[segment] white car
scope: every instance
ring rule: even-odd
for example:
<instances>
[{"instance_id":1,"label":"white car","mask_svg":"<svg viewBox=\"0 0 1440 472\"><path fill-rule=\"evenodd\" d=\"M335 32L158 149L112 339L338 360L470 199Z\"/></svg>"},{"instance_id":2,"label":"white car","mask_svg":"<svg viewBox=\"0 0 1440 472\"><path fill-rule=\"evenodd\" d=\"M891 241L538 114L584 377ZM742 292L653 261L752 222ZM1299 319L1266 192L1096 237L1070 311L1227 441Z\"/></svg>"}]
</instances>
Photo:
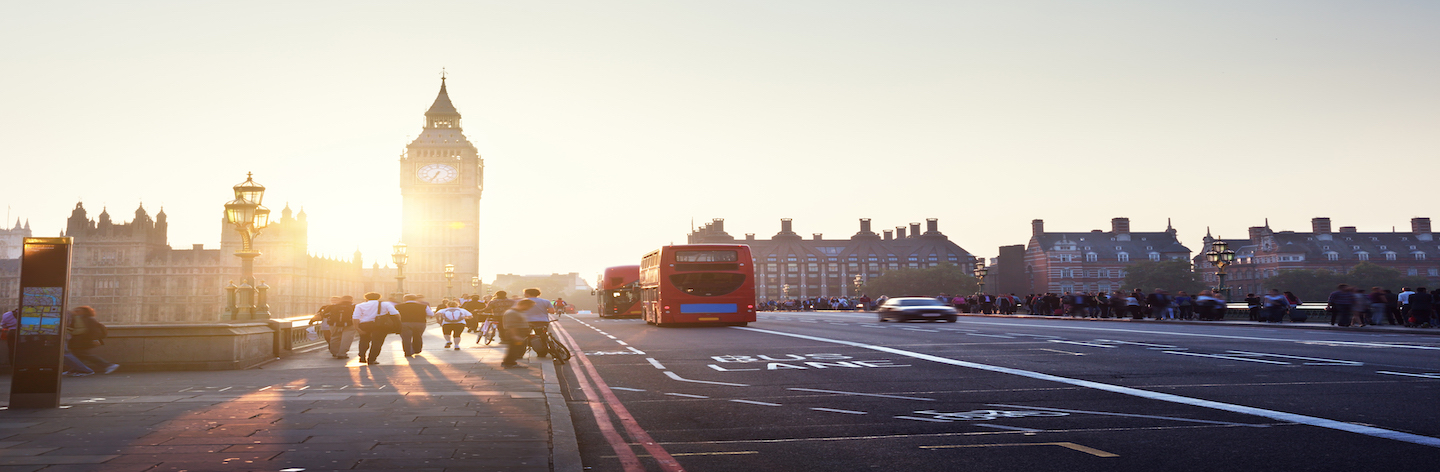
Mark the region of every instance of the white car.
<instances>
[{"instance_id":1,"label":"white car","mask_svg":"<svg viewBox=\"0 0 1440 472\"><path fill-rule=\"evenodd\" d=\"M943 320L947 322L956 322L958 314L957 310L936 299L924 297L900 297L889 299L877 309L880 323L891 320L906 321L915 319L932 320Z\"/></svg>"}]
</instances>

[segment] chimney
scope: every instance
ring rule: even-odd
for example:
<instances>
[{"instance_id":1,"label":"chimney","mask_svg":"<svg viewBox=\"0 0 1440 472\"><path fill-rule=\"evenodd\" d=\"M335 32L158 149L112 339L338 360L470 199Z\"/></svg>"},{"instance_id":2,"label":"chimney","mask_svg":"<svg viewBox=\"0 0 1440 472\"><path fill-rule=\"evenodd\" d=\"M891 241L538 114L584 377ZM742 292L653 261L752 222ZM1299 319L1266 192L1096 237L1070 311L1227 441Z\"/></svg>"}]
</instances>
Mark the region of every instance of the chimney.
<instances>
[{"instance_id":1,"label":"chimney","mask_svg":"<svg viewBox=\"0 0 1440 472\"><path fill-rule=\"evenodd\" d=\"M1266 227L1262 226L1253 226L1248 228L1249 239L1253 242L1257 242L1263 237Z\"/></svg>"},{"instance_id":2,"label":"chimney","mask_svg":"<svg viewBox=\"0 0 1440 472\"><path fill-rule=\"evenodd\" d=\"M1412 232L1416 234L1422 234L1431 233L1432 231L1430 218L1418 217L1411 219Z\"/></svg>"},{"instance_id":3,"label":"chimney","mask_svg":"<svg viewBox=\"0 0 1440 472\"><path fill-rule=\"evenodd\" d=\"M1042 219L1033 219L1032 222L1032 236L1038 236L1044 233L1044 224Z\"/></svg>"},{"instance_id":4,"label":"chimney","mask_svg":"<svg viewBox=\"0 0 1440 472\"><path fill-rule=\"evenodd\" d=\"M713 229L717 232L724 232L724 218L714 218L712 225Z\"/></svg>"},{"instance_id":5,"label":"chimney","mask_svg":"<svg viewBox=\"0 0 1440 472\"><path fill-rule=\"evenodd\" d=\"M822 240L822 233L814 233L812 234L813 240L818 241Z\"/></svg>"},{"instance_id":6,"label":"chimney","mask_svg":"<svg viewBox=\"0 0 1440 472\"><path fill-rule=\"evenodd\" d=\"M198 252L198 251L202 251L203 249L204 244L200 244L192 244L193 251L194 250Z\"/></svg>"},{"instance_id":7,"label":"chimney","mask_svg":"<svg viewBox=\"0 0 1440 472\"><path fill-rule=\"evenodd\" d=\"M926 234L939 234L938 227L938 219L934 218L929 218L926 220L927 228Z\"/></svg>"},{"instance_id":8,"label":"chimney","mask_svg":"<svg viewBox=\"0 0 1440 472\"><path fill-rule=\"evenodd\" d=\"M910 233L911 237L917 237L921 234L920 227L920 223L910 223Z\"/></svg>"},{"instance_id":9,"label":"chimney","mask_svg":"<svg viewBox=\"0 0 1440 472\"><path fill-rule=\"evenodd\" d=\"M1115 234L1126 234L1130 233L1130 222L1128 218L1122 217L1118 217L1111 220L1112 226L1111 232Z\"/></svg>"},{"instance_id":10,"label":"chimney","mask_svg":"<svg viewBox=\"0 0 1440 472\"><path fill-rule=\"evenodd\" d=\"M1312 219L1312 232L1316 234L1326 234L1331 233L1331 222L1329 217L1318 217Z\"/></svg>"},{"instance_id":11,"label":"chimney","mask_svg":"<svg viewBox=\"0 0 1440 472\"><path fill-rule=\"evenodd\" d=\"M884 230L883 233L883 239L887 241L892 240L892 230Z\"/></svg>"},{"instance_id":12,"label":"chimney","mask_svg":"<svg viewBox=\"0 0 1440 472\"><path fill-rule=\"evenodd\" d=\"M792 219L788 218L781 218L781 233L792 233Z\"/></svg>"},{"instance_id":13,"label":"chimney","mask_svg":"<svg viewBox=\"0 0 1440 472\"><path fill-rule=\"evenodd\" d=\"M1339 232L1344 233L1356 233L1357 231L1357 227L1353 226L1344 226L1339 228Z\"/></svg>"},{"instance_id":14,"label":"chimney","mask_svg":"<svg viewBox=\"0 0 1440 472\"><path fill-rule=\"evenodd\" d=\"M862 218L858 221L860 221L860 233L871 233L871 220L868 218Z\"/></svg>"},{"instance_id":15,"label":"chimney","mask_svg":"<svg viewBox=\"0 0 1440 472\"><path fill-rule=\"evenodd\" d=\"M744 238L748 241L754 241L755 239L755 233L746 233Z\"/></svg>"},{"instance_id":16,"label":"chimney","mask_svg":"<svg viewBox=\"0 0 1440 472\"><path fill-rule=\"evenodd\" d=\"M894 231L895 237L897 239L905 239L907 236L906 228L902 226L897 226Z\"/></svg>"}]
</instances>

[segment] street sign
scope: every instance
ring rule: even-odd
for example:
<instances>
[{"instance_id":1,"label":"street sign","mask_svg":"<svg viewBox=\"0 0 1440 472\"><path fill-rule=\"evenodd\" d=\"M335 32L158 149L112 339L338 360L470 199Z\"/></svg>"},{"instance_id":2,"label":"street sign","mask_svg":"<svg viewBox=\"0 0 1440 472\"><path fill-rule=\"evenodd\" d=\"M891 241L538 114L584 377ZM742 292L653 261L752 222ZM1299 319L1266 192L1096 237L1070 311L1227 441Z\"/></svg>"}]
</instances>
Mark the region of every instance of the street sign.
<instances>
[{"instance_id":1,"label":"street sign","mask_svg":"<svg viewBox=\"0 0 1440 472\"><path fill-rule=\"evenodd\" d=\"M9 408L59 408L61 375L63 371L64 339L66 320L66 298L68 294L68 278L71 262L72 239L68 237L56 238L25 238L21 266L19 324Z\"/></svg>"}]
</instances>

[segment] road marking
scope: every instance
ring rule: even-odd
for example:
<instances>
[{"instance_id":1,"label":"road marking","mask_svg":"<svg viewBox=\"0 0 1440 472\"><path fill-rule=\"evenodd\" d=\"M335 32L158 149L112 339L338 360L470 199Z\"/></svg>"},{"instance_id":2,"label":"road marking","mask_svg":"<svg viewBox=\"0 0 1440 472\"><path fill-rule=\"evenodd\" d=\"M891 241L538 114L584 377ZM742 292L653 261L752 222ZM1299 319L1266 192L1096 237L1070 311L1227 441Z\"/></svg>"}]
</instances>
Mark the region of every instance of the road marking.
<instances>
[{"instance_id":1,"label":"road marking","mask_svg":"<svg viewBox=\"0 0 1440 472\"><path fill-rule=\"evenodd\" d=\"M672 441L660 443L666 445L711 445L757 443L825 442L844 441L859 441L876 440L955 437L1006 435L1018 434L1022 432L1004 431L968 431L964 432L950 432L849 436L812 437L800 438L687 441ZM1045 430L1049 433L1085 433L1108 432L1150 431L1166 431L1223 428L1231 428L1227 426L1209 425L1176 425L1170 426L1092 428L1056 429ZM1277 423L1272 426L1296 426L1292 423Z\"/></svg>"},{"instance_id":2,"label":"road marking","mask_svg":"<svg viewBox=\"0 0 1440 472\"><path fill-rule=\"evenodd\" d=\"M612 385L611 389L614 390L619 390L637 392L642 392L646 391L645 389L641 389L621 387L613 387Z\"/></svg>"},{"instance_id":3,"label":"road marking","mask_svg":"<svg viewBox=\"0 0 1440 472\"><path fill-rule=\"evenodd\" d=\"M1440 379L1440 373L1407 373L1387 371L1377 371L1377 373L1384 374L1394 375L1415 377L1435 379Z\"/></svg>"},{"instance_id":4,"label":"road marking","mask_svg":"<svg viewBox=\"0 0 1440 472\"><path fill-rule=\"evenodd\" d=\"M1232 351L1227 352L1239 354L1274 357L1315 361L1317 362L1307 362L1303 365L1314 365L1318 366L1331 365L1354 366L1360 366L1364 365L1362 362L1330 359L1283 355L1279 354L1259 353L1243 351Z\"/></svg>"},{"instance_id":5,"label":"road marking","mask_svg":"<svg viewBox=\"0 0 1440 472\"><path fill-rule=\"evenodd\" d=\"M638 354L642 355L646 354L645 352L637 349L633 347L627 346L627 349L636 354Z\"/></svg>"},{"instance_id":6,"label":"road marking","mask_svg":"<svg viewBox=\"0 0 1440 472\"><path fill-rule=\"evenodd\" d=\"M710 381L695 380L683 378L676 374L670 371L664 371L663 373L670 378L674 380L686 382L709 384L731 386L748 387L748 384L733 383Z\"/></svg>"},{"instance_id":7,"label":"road marking","mask_svg":"<svg viewBox=\"0 0 1440 472\"><path fill-rule=\"evenodd\" d=\"M846 395L864 396L884 398L904 399L908 400L931 401L936 399L928 398L903 396L880 394L853 392L815 389L801 388L788 388L786 390L837 394Z\"/></svg>"},{"instance_id":8,"label":"road marking","mask_svg":"<svg viewBox=\"0 0 1440 472\"><path fill-rule=\"evenodd\" d=\"M675 396L689 398L707 399L711 397L701 395L697 395L678 393L665 393L665 395Z\"/></svg>"},{"instance_id":9,"label":"road marking","mask_svg":"<svg viewBox=\"0 0 1440 472\"><path fill-rule=\"evenodd\" d=\"M740 399L732 399L731 402L743 403L750 404L766 406L771 406L775 407L782 406L781 404Z\"/></svg>"},{"instance_id":10,"label":"road marking","mask_svg":"<svg viewBox=\"0 0 1440 472\"><path fill-rule=\"evenodd\" d=\"M656 368L661 370L665 370L666 368L659 362L653 358L646 358L646 359L650 364Z\"/></svg>"},{"instance_id":11,"label":"road marking","mask_svg":"<svg viewBox=\"0 0 1440 472\"><path fill-rule=\"evenodd\" d=\"M940 449L963 448L1002 447L1019 446L1058 446L1100 457L1119 457L1118 455L1081 445L1069 442L1050 442L1048 443L1013 443L991 444L946 445L934 446L918 446L922 449Z\"/></svg>"},{"instance_id":12,"label":"road marking","mask_svg":"<svg viewBox=\"0 0 1440 472\"><path fill-rule=\"evenodd\" d=\"M629 445L616 430L607 411L607 404L613 396L613 392L603 400L596 392L599 384L603 384L603 380L598 377L598 372L593 372L597 385L593 387L584 369L574 369L578 381L585 396L602 435L615 452L625 472L644 472L645 468L639 461L634 452ZM561 326L557 326L554 332L563 338L569 338ZM623 409L623 405L616 399L608 407ZM576 358L588 364L583 351L578 351ZM579 346L571 339L573 345Z\"/></svg>"},{"instance_id":13,"label":"road marking","mask_svg":"<svg viewBox=\"0 0 1440 472\"><path fill-rule=\"evenodd\" d=\"M1059 339L1059 336L1039 335L1030 334L1012 333L1005 333L1005 334L1013 336L1029 337L1033 337L1043 339Z\"/></svg>"},{"instance_id":14,"label":"road marking","mask_svg":"<svg viewBox=\"0 0 1440 472\"><path fill-rule=\"evenodd\" d=\"M1172 354L1193 356L1214 358L1252 362L1280 365L1292 365L1287 362L1273 361L1236 356L1231 356L1178 351L1161 351L1167 353Z\"/></svg>"},{"instance_id":15,"label":"road marking","mask_svg":"<svg viewBox=\"0 0 1440 472\"><path fill-rule=\"evenodd\" d=\"M614 340L619 344L628 346L628 343L625 342L617 339L618 340Z\"/></svg>"},{"instance_id":16,"label":"road marking","mask_svg":"<svg viewBox=\"0 0 1440 472\"><path fill-rule=\"evenodd\" d=\"M895 416L893 418L914 420L930 422L946 423L950 423L952 421L937 419L929 418L925 418L906 416Z\"/></svg>"},{"instance_id":17,"label":"road marking","mask_svg":"<svg viewBox=\"0 0 1440 472\"><path fill-rule=\"evenodd\" d=\"M999 335L995 335L975 333L964 333L971 336L992 337L996 338L1015 339L1011 336Z\"/></svg>"},{"instance_id":18,"label":"road marking","mask_svg":"<svg viewBox=\"0 0 1440 472\"><path fill-rule=\"evenodd\" d=\"M1111 340L1107 340L1097 339L1096 342L1100 342L1118 344L1144 346L1156 349L1181 349L1177 346L1146 343Z\"/></svg>"},{"instance_id":19,"label":"road marking","mask_svg":"<svg viewBox=\"0 0 1440 472\"><path fill-rule=\"evenodd\" d=\"M874 350L947 364L1090 388L1155 400L1189 405L1257 416L1377 437L1433 447L1440 447L1440 438L1419 435L1316 417L1156 392L1023 370L964 361L882 346L746 327L731 327L736 329L837 344Z\"/></svg>"},{"instance_id":20,"label":"road marking","mask_svg":"<svg viewBox=\"0 0 1440 472\"><path fill-rule=\"evenodd\" d=\"M1027 326L1048 329L1061 329L1103 331L1137 333L1154 336L1159 335L1220 338L1227 339L1288 342L1306 344L1322 344L1335 346L1401 348L1429 350L1440 350L1440 347L1397 344L1339 341L1325 341L1303 340L1259 337L1176 332L1142 330L1130 329L1050 325L1027 325ZM1000 323L963 320L959 323L1015 327L1015 323Z\"/></svg>"},{"instance_id":21,"label":"road marking","mask_svg":"<svg viewBox=\"0 0 1440 472\"><path fill-rule=\"evenodd\" d=\"M1256 427L1263 428L1270 425L1238 423L1220 421L1204 420L1187 418L1121 413L1090 411L1040 407L997 404L990 404L986 406L1013 408L1021 408L1052 411L1072 413L1141 418L1169 420L1187 422L1233 426Z\"/></svg>"},{"instance_id":22,"label":"road marking","mask_svg":"<svg viewBox=\"0 0 1440 472\"><path fill-rule=\"evenodd\" d=\"M812 407L811 410L820 411L840 413L861 415L868 414L867 412L859 411L838 409L824 408Z\"/></svg>"},{"instance_id":23,"label":"road marking","mask_svg":"<svg viewBox=\"0 0 1440 472\"><path fill-rule=\"evenodd\" d=\"M1072 355L1081 356L1087 355L1086 354L1067 351L1059 350L1044 348L1038 348L1038 350L1060 353L1068 354Z\"/></svg>"},{"instance_id":24,"label":"road marking","mask_svg":"<svg viewBox=\"0 0 1440 472\"><path fill-rule=\"evenodd\" d=\"M674 453L670 454L672 457L677 456L704 456L727 455L738 455L759 454L759 451L729 451L725 452L706 452L684 453ZM600 456L603 458L612 459L618 456ZM640 455L637 457L652 457L648 455Z\"/></svg>"},{"instance_id":25,"label":"road marking","mask_svg":"<svg viewBox=\"0 0 1440 472\"><path fill-rule=\"evenodd\" d=\"M1048 341L1054 343L1059 343L1077 345L1092 347L1103 348L1116 348L1117 346L1102 344L1088 343L1084 342L1061 340L1052 339Z\"/></svg>"},{"instance_id":26,"label":"road marking","mask_svg":"<svg viewBox=\"0 0 1440 472\"><path fill-rule=\"evenodd\" d=\"M1012 431L1029 432L1043 432L1046 430L1017 427L1001 425L987 424L974 424L974 426L979 426Z\"/></svg>"}]
</instances>

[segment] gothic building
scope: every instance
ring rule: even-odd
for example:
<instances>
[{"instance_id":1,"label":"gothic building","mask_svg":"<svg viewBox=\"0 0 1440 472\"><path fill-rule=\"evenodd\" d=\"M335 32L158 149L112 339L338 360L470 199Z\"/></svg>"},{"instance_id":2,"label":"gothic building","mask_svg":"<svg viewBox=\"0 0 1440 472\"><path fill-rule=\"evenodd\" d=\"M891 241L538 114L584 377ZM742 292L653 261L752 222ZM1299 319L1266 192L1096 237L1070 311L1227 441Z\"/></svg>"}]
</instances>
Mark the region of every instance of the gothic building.
<instances>
[{"instance_id":1,"label":"gothic building","mask_svg":"<svg viewBox=\"0 0 1440 472\"><path fill-rule=\"evenodd\" d=\"M780 231L769 239L757 239L753 233L746 233L744 240L738 240L724 231L724 219L716 219L689 234L687 238L689 244L744 244L749 246L755 261L757 297L761 299L856 296L856 284L892 269L934 267L945 263L959 265L967 274L973 270L975 258L939 231L937 219L928 219L926 229L922 234L920 222L883 231L883 236L872 231L870 218L860 219L859 232L847 239L824 239L821 233L814 233L811 239L806 239L792 230L792 219L781 219Z\"/></svg>"},{"instance_id":2,"label":"gothic building","mask_svg":"<svg viewBox=\"0 0 1440 472\"><path fill-rule=\"evenodd\" d=\"M1032 237L1027 245L1025 255L1025 268L1028 278L1028 289L1031 293L1104 292L1134 287L1120 287L1128 266L1138 261L1185 260L1190 258L1191 251L1178 241L1175 230L1167 224L1167 228L1160 232L1131 232L1129 218L1114 218L1109 233L1098 229L1087 232L1045 232L1043 219L1032 220Z\"/></svg>"},{"instance_id":3,"label":"gothic building","mask_svg":"<svg viewBox=\"0 0 1440 472\"><path fill-rule=\"evenodd\" d=\"M458 286L468 284L472 277L479 275L479 205L483 184L483 162L474 146L463 133L460 114L452 103L443 78L437 98L425 113L425 125L419 136L409 144L399 166L401 191L403 198L403 225L401 242L407 245L409 258L405 271L405 287L408 292L424 294L437 299L445 293L444 265L455 265L454 285Z\"/></svg>"}]
</instances>

